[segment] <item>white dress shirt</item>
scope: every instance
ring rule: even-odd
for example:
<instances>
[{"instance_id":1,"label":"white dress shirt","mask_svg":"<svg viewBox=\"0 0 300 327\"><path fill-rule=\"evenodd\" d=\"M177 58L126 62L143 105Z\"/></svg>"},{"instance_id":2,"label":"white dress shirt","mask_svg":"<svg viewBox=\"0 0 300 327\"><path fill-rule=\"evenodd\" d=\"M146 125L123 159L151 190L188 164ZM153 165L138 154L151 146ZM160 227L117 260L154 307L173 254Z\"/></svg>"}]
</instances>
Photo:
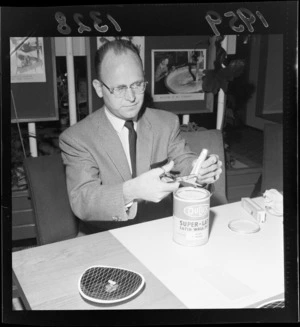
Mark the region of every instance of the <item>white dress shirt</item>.
<instances>
[{"instance_id":1,"label":"white dress shirt","mask_svg":"<svg viewBox=\"0 0 300 327\"><path fill-rule=\"evenodd\" d=\"M129 141L128 137L129 131L124 125L126 121L120 118L115 116L105 107L105 112L108 119L112 124L118 135L121 141L130 169L130 170L132 174L132 169L131 162L129 146ZM136 131L137 127L137 122L134 121L134 128Z\"/></svg>"},{"instance_id":2,"label":"white dress shirt","mask_svg":"<svg viewBox=\"0 0 300 327\"><path fill-rule=\"evenodd\" d=\"M130 169L130 170L132 174L132 168L130 155L129 144L129 140L128 138L129 132L128 128L124 126L124 125L126 121L120 118L115 116L105 107L105 112L108 119L112 124L118 135L121 141ZM129 202L131 203L125 204L128 209L133 203L133 201ZM134 121L134 128L136 131L137 127L137 122Z\"/></svg>"}]
</instances>

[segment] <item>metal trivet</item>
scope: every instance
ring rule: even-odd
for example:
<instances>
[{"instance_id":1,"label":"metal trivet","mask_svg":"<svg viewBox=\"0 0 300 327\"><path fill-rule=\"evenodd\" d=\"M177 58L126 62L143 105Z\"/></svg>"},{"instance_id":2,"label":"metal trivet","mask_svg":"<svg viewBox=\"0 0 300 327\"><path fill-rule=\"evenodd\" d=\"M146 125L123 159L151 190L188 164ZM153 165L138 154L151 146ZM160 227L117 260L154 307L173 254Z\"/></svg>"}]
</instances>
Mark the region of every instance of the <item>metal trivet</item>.
<instances>
[{"instance_id":1,"label":"metal trivet","mask_svg":"<svg viewBox=\"0 0 300 327\"><path fill-rule=\"evenodd\" d=\"M137 294L142 288L145 282L144 277L135 272L126 269L107 266L92 266L86 270L80 277L78 286L80 294L86 299L99 303L107 303L114 304L131 298Z\"/></svg>"},{"instance_id":2,"label":"metal trivet","mask_svg":"<svg viewBox=\"0 0 300 327\"><path fill-rule=\"evenodd\" d=\"M276 300L274 301L273 301L269 303L263 305L258 308L274 309L281 308L285 308L285 301L283 300Z\"/></svg>"}]
</instances>

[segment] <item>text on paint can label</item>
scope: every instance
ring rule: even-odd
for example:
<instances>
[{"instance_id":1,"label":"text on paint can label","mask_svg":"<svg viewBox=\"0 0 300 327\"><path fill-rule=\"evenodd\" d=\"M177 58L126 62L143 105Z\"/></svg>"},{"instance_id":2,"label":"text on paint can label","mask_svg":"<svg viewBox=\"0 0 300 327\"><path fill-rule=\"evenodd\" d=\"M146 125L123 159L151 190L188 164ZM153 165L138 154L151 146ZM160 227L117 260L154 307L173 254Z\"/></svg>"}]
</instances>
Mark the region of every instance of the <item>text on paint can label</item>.
<instances>
[{"instance_id":1,"label":"text on paint can label","mask_svg":"<svg viewBox=\"0 0 300 327\"><path fill-rule=\"evenodd\" d=\"M174 241L182 245L189 246L195 246L204 244L208 241L209 231L210 194L211 193L204 189L197 189L189 187L180 188L174 195L173 210L173 237Z\"/></svg>"},{"instance_id":2,"label":"text on paint can label","mask_svg":"<svg viewBox=\"0 0 300 327\"><path fill-rule=\"evenodd\" d=\"M196 205L186 206L183 210L184 214L192 218L199 218L203 217L207 215L209 210L209 205L205 205L201 204L202 205Z\"/></svg>"}]
</instances>

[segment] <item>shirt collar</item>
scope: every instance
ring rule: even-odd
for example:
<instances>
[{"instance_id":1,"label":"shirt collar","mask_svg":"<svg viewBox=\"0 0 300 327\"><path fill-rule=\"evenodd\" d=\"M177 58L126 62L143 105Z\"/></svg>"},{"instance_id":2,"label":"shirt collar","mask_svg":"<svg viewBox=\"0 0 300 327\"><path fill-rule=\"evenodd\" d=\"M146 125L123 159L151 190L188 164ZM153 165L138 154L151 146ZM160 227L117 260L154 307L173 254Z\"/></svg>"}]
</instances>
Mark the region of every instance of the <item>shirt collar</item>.
<instances>
[{"instance_id":1,"label":"shirt collar","mask_svg":"<svg viewBox=\"0 0 300 327\"><path fill-rule=\"evenodd\" d=\"M105 112L108 119L111 123L116 131L119 133L121 132L124 126L125 122L125 120L118 117L114 115L105 107L104 108ZM136 130L136 124L138 123L134 121L134 127Z\"/></svg>"}]
</instances>

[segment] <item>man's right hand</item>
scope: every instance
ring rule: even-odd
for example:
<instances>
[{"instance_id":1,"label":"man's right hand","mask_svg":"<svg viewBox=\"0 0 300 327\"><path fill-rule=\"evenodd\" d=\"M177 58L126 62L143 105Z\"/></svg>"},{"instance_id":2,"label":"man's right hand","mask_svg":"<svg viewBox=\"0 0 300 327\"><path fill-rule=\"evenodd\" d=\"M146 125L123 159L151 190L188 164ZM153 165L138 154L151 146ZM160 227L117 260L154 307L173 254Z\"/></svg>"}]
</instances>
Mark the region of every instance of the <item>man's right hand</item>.
<instances>
[{"instance_id":1,"label":"man's right hand","mask_svg":"<svg viewBox=\"0 0 300 327\"><path fill-rule=\"evenodd\" d=\"M131 180L126 181L123 185L123 191L125 202L126 204L134 200L143 200L158 203L164 198L171 193L175 191L179 188L179 182L167 183L161 180L160 176L165 172L171 171L174 165L174 161L172 161L160 168L156 168L142 174L135 178Z\"/></svg>"}]
</instances>

